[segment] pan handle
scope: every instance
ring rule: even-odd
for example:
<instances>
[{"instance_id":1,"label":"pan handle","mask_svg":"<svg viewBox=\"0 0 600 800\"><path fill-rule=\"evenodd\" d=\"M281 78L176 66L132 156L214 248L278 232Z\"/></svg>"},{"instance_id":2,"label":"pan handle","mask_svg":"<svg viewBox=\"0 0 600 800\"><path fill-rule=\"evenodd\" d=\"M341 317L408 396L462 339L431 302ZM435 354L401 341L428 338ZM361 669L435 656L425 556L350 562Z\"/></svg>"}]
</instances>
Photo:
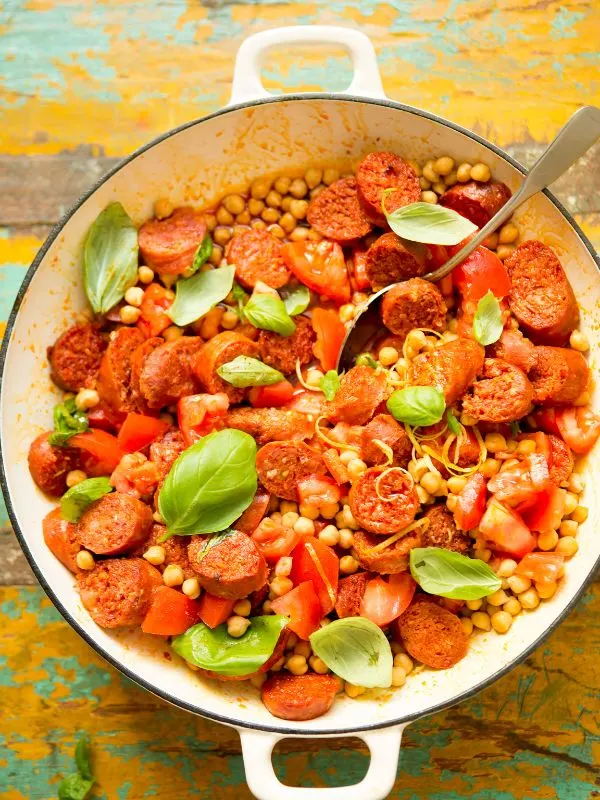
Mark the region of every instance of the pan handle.
<instances>
[{"instance_id":1,"label":"pan handle","mask_svg":"<svg viewBox=\"0 0 600 800\"><path fill-rule=\"evenodd\" d=\"M394 785L400 749L401 737L405 726L398 726L379 730L354 734L368 745L371 757L369 768L363 780L356 784L334 788L310 788L286 786L279 781L274 772L271 759L274 746L286 736L245 729L238 729L241 737L242 752L247 783L252 794L259 800L383 800L388 797Z\"/></svg>"},{"instance_id":2,"label":"pan handle","mask_svg":"<svg viewBox=\"0 0 600 800\"><path fill-rule=\"evenodd\" d=\"M343 94L357 95L381 99L385 97L377 64L375 51L369 38L360 31L344 27L315 25L283 27L262 31L249 37L242 42L237 54L234 72L230 105L273 96L263 87L260 76L262 58L267 51L275 46L301 44L334 44L344 46L351 57L353 69L353 79Z\"/></svg>"}]
</instances>

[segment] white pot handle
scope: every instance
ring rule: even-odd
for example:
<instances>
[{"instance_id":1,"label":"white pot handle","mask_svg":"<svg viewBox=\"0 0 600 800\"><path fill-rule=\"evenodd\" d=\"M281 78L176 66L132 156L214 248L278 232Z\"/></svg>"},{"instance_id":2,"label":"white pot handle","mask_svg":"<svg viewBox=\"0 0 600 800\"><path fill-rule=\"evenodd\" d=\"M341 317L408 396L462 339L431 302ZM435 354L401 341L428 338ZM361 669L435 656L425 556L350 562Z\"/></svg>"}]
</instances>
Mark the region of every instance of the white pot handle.
<instances>
[{"instance_id":1,"label":"white pot handle","mask_svg":"<svg viewBox=\"0 0 600 800\"><path fill-rule=\"evenodd\" d=\"M405 726L399 726L366 733L359 733L355 735L366 743L370 751L371 759L367 774L359 783L348 786L333 788L314 788L290 787L283 784L278 780L274 772L271 759L273 748L284 736L239 728L246 779L250 790L258 800L384 800L392 790L395 780L402 733Z\"/></svg>"},{"instance_id":2,"label":"white pot handle","mask_svg":"<svg viewBox=\"0 0 600 800\"><path fill-rule=\"evenodd\" d=\"M230 104L234 104L273 96L263 88L260 76L262 58L266 51L276 46L299 44L335 44L345 46L351 58L354 74L349 86L343 94L359 95L374 98L385 98L374 48L369 38L360 31L344 27L315 25L283 27L262 31L251 36L244 40L238 51L234 71Z\"/></svg>"}]
</instances>

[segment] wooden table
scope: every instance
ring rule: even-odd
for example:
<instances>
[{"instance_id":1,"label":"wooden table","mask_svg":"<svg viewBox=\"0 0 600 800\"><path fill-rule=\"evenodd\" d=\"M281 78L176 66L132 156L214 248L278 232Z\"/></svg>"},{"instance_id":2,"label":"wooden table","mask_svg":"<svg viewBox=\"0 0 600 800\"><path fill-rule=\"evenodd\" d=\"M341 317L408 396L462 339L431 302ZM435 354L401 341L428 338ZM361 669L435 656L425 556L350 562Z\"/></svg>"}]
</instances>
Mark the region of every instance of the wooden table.
<instances>
[{"instance_id":1,"label":"wooden table","mask_svg":"<svg viewBox=\"0 0 600 800\"><path fill-rule=\"evenodd\" d=\"M340 24L365 30L376 46L385 88L390 97L437 112L487 136L525 163L531 163L573 111L584 102L600 104L599 56L600 6L593 0L442 0L438 1L315 0L311 3L157 0L95 3L91 0L5 0L0 5L0 319L5 320L25 270L48 231L74 199L119 158L165 129L214 110L227 101L235 53L245 35L280 24ZM98 785L94 797L109 800L204 798L247 798L238 738L232 730L176 710L141 690L104 663L59 617L29 571L3 514L0 559L0 795L7 800L54 798L59 776L71 770L74 739L81 729L91 734ZM600 796L600 590L596 584L565 623L527 662L471 701L408 727L393 798L528 800L532 798L579 800ZM278 748L275 760L281 776L294 785L332 785L356 782L366 769L367 755L351 741L295 741ZM264 70L268 87L291 90L343 89L349 80L349 63L321 54L278 52ZM600 245L600 150L597 146L555 189L593 241Z\"/></svg>"}]
</instances>

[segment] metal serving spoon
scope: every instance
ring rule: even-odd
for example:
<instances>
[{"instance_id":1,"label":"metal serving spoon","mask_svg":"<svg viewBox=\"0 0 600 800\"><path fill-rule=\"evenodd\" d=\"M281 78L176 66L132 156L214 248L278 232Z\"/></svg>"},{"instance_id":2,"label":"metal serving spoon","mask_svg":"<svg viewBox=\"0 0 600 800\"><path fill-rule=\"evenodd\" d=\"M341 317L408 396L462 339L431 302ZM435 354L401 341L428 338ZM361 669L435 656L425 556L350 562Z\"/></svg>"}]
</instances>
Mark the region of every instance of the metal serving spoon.
<instances>
[{"instance_id":1,"label":"metal serving spoon","mask_svg":"<svg viewBox=\"0 0 600 800\"><path fill-rule=\"evenodd\" d=\"M437 281L446 276L488 237L500 227L521 204L556 180L565 172L591 147L600 136L600 108L587 106L576 111L530 170L521 187L481 230L457 253L438 269L424 276L426 280ZM383 331L383 325L379 313L379 306L382 296L392 288L393 284L373 294L361 308L348 330L343 343L337 365L338 372L350 369L354 364L356 356L365 351L366 345L374 335Z\"/></svg>"}]
</instances>

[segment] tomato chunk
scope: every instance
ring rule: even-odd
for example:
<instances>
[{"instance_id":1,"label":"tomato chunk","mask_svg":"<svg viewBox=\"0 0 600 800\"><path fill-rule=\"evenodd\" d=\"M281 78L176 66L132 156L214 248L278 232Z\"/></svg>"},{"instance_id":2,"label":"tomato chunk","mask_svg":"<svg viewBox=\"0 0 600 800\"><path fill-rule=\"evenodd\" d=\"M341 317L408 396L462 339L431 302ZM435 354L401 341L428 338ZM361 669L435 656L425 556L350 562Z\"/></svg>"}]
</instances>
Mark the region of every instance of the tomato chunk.
<instances>
[{"instance_id":1,"label":"tomato chunk","mask_svg":"<svg viewBox=\"0 0 600 800\"><path fill-rule=\"evenodd\" d=\"M483 475L476 473L470 477L458 496L457 503L454 513L455 522L460 529L464 531L473 530L480 522L485 510L486 500L486 481Z\"/></svg>"},{"instance_id":2,"label":"tomato chunk","mask_svg":"<svg viewBox=\"0 0 600 800\"><path fill-rule=\"evenodd\" d=\"M123 423L117 437L118 445L126 452L131 453L141 450L149 445L166 432L169 428L169 424L160 419L132 412L130 412Z\"/></svg>"},{"instance_id":3,"label":"tomato chunk","mask_svg":"<svg viewBox=\"0 0 600 800\"><path fill-rule=\"evenodd\" d=\"M251 405L256 408L277 407L283 406L292 399L295 390L292 384L288 380L284 380L270 386L261 386L253 387L249 393L249 400Z\"/></svg>"},{"instance_id":4,"label":"tomato chunk","mask_svg":"<svg viewBox=\"0 0 600 800\"><path fill-rule=\"evenodd\" d=\"M156 337L173 324L172 319L164 312L173 304L173 293L158 283L152 283L144 290L144 295L140 309L140 318L137 325L147 337Z\"/></svg>"},{"instance_id":5,"label":"tomato chunk","mask_svg":"<svg viewBox=\"0 0 600 800\"><path fill-rule=\"evenodd\" d=\"M519 563L515 572L520 575L529 578L537 583L548 583L557 581L561 577L563 570L564 558L562 555L554 553L541 553L537 552L527 554Z\"/></svg>"},{"instance_id":6,"label":"tomato chunk","mask_svg":"<svg viewBox=\"0 0 600 800\"><path fill-rule=\"evenodd\" d=\"M516 512L502 504L497 500L492 498L479 524L479 530L494 550L510 554L520 558L533 550L536 544L536 540L522 519Z\"/></svg>"},{"instance_id":7,"label":"tomato chunk","mask_svg":"<svg viewBox=\"0 0 600 800\"><path fill-rule=\"evenodd\" d=\"M558 425L556 417L556 408L540 408L533 412L532 416L537 426L546 433L558 436L561 436L561 432Z\"/></svg>"},{"instance_id":8,"label":"tomato chunk","mask_svg":"<svg viewBox=\"0 0 600 800\"><path fill-rule=\"evenodd\" d=\"M199 606L197 602L189 598L181 592L167 586L159 586L153 593L150 607L141 625L142 631L146 633L165 636L172 636L184 633L188 628L197 623L199 616Z\"/></svg>"},{"instance_id":9,"label":"tomato chunk","mask_svg":"<svg viewBox=\"0 0 600 800\"><path fill-rule=\"evenodd\" d=\"M322 368L326 371L335 369L342 345L346 334L346 330L336 311L318 307L313 310L311 320L317 339L312 350L321 363Z\"/></svg>"},{"instance_id":10,"label":"tomato chunk","mask_svg":"<svg viewBox=\"0 0 600 800\"><path fill-rule=\"evenodd\" d=\"M202 622L212 629L225 622L231 616L236 600L218 597L205 592L202 596L199 603L199 616Z\"/></svg>"},{"instance_id":11,"label":"tomato chunk","mask_svg":"<svg viewBox=\"0 0 600 800\"><path fill-rule=\"evenodd\" d=\"M592 412L589 407L568 407L555 410L556 423L562 437L567 445L575 452L579 454L585 454L592 448L600 436L600 417Z\"/></svg>"},{"instance_id":12,"label":"tomato chunk","mask_svg":"<svg viewBox=\"0 0 600 800\"><path fill-rule=\"evenodd\" d=\"M116 491L122 493L131 495L138 498L151 495L155 492L161 479L161 472L159 466L155 463L149 460L129 465L123 459L112 473L110 479L111 485L115 487Z\"/></svg>"},{"instance_id":13,"label":"tomato chunk","mask_svg":"<svg viewBox=\"0 0 600 800\"><path fill-rule=\"evenodd\" d=\"M454 269L453 274L454 284L464 299L476 303L490 290L498 298L504 298L509 292L511 288L511 282L506 269L496 254L484 247L479 246L467 259ZM453 248L449 248L451 256L461 248L465 241Z\"/></svg>"},{"instance_id":14,"label":"tomato chunk","mask_svg":"<svg viewBox=\"0 0 600 800\"><path fill-rule=\"evenodd\" d=\"M541 533L549 533L558 529L562 519L565 507L566 491L555 486L551 486L533 498L533 503L527 504L526 508L517 508L529 530Z\"/></svg>"},{"instance_id":15,"label":"tomato chunk","mask_svg":"<svg viewBox=\"0 0 600 800\"><path fill-rule=\"evenodd\" d=\"M95 476L110 475L119 463L124 454L116 437L111 434L99 429L94 429L74 435L69 441L70 446L79 448L87 453L89 457L86 461L85 470L89 476Z\"/></svg>"},{"instance_id":16,"label":"tomato chunk","mask_svg":"<svg viewBox=\"0 0 600 800\"><path fill-rule=\"evenodd\" d=\"M282 596L272 601L271 606L274 612L285 616L289 616L290 620L288 626L300 639L308 640L309 636L318 629L322 615L320 600L311 581L305 581Z\"/></svg>"},{"instance_id":17,"label":"tomato chunk","mask_svg":"<svg viewBox=\"0 0 600 800\"><path fill-rule=\"evenodd\" d=\"M290 575L291 580L296 586L308 580L312 582L321 603L323 614L327 614L333 609L336 600L339 574L339 560L333 549L316 539L311 538L311 540L301 541L294 550L292 554L292 569Z\"/></svg>"},{"instance_id":18,"label":"tomato chunk","mask_svg":"<svg viewBox=\"0 0 600 800\"><path fill-rule=\"evenodd\" d=\"M301 536L292 527L285 527L274 522L269 518L262 521L252 534L252 538L267 561L271 562L275 562L281 557L290 555L299 543Z\"/></svg>"},{"instance_id":19,"label":"tomato chunk","mask_svg":"<svg viewBox=\"0 0 600 800\"><path fill-rule=\"evenodd\" d=\"M333 479L328 476L318 475L312 475L299 480L297 484L298 502L318 506L324 503L337 503L341 498L341 492L339 487Z\"/></svg>"},{"instance_id":20,"label":"tomato chunk","mask_svg":"<svg viewBox=\"0 0 600 800\"><path fill-rule=\"evenodd\" d=\"M177 408L179 426L186 444L188 446L219 427L222 427L229 405L229 399L225 393L217 393L213 395L209 394L190 395L180 399L178 403Z\"/></svg>"},{"instance_id":21,"label":"tomato chunk","mask_svg":"<svg viewBox=\"0 0 600 800\"><path fill-rule=\"evenodd\" d=\"M387 581L380 576L370 580L366 588L361 604L360 615L367 618L380 627L384 627L402 614L410 604L416 589L416 583L409 572L394 575L390 575Z\"/></svg>"},{"instance_id":22,"label":"tomato chunk","mask_svg":"<svg viewBox=\"0 0 600 800\"><path fill-rule=\"evenodd\" d=\"M537 495L548 487L550 483L550 476L547 457L540 453L534 453L523 459L520 463L501 471L489 480L487 488L501 502L512 507L525 503L535 501Z\"/></svg>"},{"instance_id":23,"label":"tomato chunk","mask_svg":"<svg viewBox=\"0 0 600 800\"><path fill-rule=\"evenodd\" d=\"M287 266L299 281L321 295L341 305L350 301L351 289L344 254L339 244L326 240L317 242L311 241L301 241L287 244L282 247L282 254Z\"/></svg>"},{"instance_id":24,"label":"tomato chunk","mask_svg":"<svg viewBox=\"0 0 600 800\"><path fill-rule=\"evenodd\" d=\"M109 433L116 433L126 418L126 414L118 411L114 409L109 405L103 401L87 411L88 420L91 428L98 428Z\"/></svg>"},{"instance_id":25,"label":"tomato chunk","mask_svg":"<svg viewBox=\"0 0 600 800\"><path fill-rule=\"evenodd\" d=\"M367 250L360 247L353 248L352 257L352 262L353 266L352 275L355 287L357 291L370 291L371 287L370 281L368 280L366 268L366 258Z\"/></svg>"},{"instance_id":26,"label":"tomato chunk","mask_svg":"<svg viewBox=\"0 0 600 800\"><path fill-rule=\"evenodd\" d=\"M250 505L233 525L234 529L250 535L254 532L263 519L268 509L271 495L265 490L260 487Z\"/></svg>"}]
</instances>

